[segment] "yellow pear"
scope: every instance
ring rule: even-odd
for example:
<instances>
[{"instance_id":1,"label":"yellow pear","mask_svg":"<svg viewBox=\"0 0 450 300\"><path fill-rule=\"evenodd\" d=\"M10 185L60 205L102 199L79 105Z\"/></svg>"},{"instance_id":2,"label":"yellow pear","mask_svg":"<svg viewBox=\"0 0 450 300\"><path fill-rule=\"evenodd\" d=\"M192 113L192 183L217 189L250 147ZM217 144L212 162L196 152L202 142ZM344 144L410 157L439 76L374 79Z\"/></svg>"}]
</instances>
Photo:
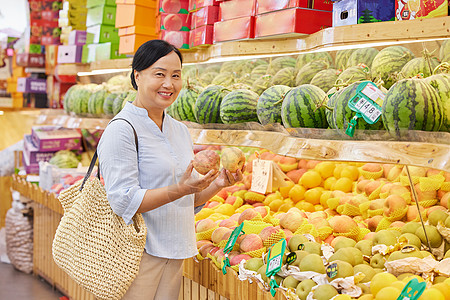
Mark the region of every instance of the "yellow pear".
<instances>
[{"instance_id":1,"label":"yellow pear","mask_svg":"<svg viewBox=\"0 0 450 300\"><path fill-rule=\"evenodd\" d=\"M374 275L371 281L370 288L371 292L375 297L376 300L377 293L382 289L386 287L389 287L393 282L397 281L397 278L393 275L389 273L385 272L381 273L379 273Z\"/></svg>"}]
</instances>

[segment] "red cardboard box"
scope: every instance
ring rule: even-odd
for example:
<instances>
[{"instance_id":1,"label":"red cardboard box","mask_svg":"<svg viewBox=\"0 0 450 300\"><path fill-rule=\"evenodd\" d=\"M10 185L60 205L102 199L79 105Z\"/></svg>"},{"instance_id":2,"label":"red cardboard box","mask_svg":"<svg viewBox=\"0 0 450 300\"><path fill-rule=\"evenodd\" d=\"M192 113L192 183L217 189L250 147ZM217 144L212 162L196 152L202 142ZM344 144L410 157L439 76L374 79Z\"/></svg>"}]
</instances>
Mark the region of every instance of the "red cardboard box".
<instances>
[{"instance_id":1,"label":"red cardboard box","mask_svg":"<svg viewBox=\"0 0 450 300\"><path fill-rule=\"evenodd\" d=\"M397 0L395 3L395 10L396 20L406 20L428 18L435 17L448 16L448 8L449 4L447 0L440 0L428 1L424 0L414 1L408 1L408 2Z\"/></svg>"},{"instance_id":2,"label":"red cardboard box","mask_svg":"<svg viewBox=\"0 0 450 300\"><path fill-rule=\"evenodd\" d=\"M189 0L158 0L157 3L157 11L160 13L167 13L184 14L188 14L189 12Z\"/></svg>"},{"instance_id":3,"label":"red cardboard box","mask_svg":"<svg viewBox=\"0 0 450 300\"><path fill-rule=\"evenodd\" d=\"M303 8L292 8L256 16L255 33L255 37L266 37L278 35L305 34L311 34L325 28L332 26L332 12L315 10Z\"/></svg>"},{"instance_id":4,"label":"red cardboard box","mask_svg":"<svg viewBox=\"0 0 450 300\"><path fill-rule=\"evenodd\" d=\"M312 7L309 7L318 10L332 11L333 9L333 2L330 0L313 0L312 3Z\"/></svg>"},{"instance_id":5,"label":"red cardboard box","mask_svg":"<svg viewBox=\"0 0 450 300\"><path fill-rule=\"evenodd\" d=\"M214 23L214 43L218 42L254 38L255 34L255 17L251 16L252 17L245 17L224 21Z\"/></svg>"},{"instance_id":6,"label":"red cardboard box","mask_svg":"<svg viewBox=\"0 0 450 300\"><path fill-rule=\"evenodd\" d=\"M198 27L190 31L189 44L190 48L192 48L201 45L208 45L213 44L214 29L214 25L206 25L204 26Z\"/></svg>"},{"instance_id":7,"label":"red cardboard box","mask_svg":"<svg viewBox=\"0 0 450 300\"><path fill-rule=\"evenodd\" d=\"M195 11L203 7L210 6L218 6L219 4L220 3L216 0L190 0L189 3L189 12Z\"/></svg>"},{"instance_id":8,"label":"red cardboard box","mask_svg":"<svg viewBox=\"0 0 450 300\"><path fill-rule=\"evenodd\" d=\"M189 14L174 14L162 13L160 17L160 29L162 30L173 31L189 31L191 27L191 15Z\"/></svg>"},{"instance_id":9,"label":"red cardboard box","mask_svg":"<svg viewBox=\"0 0 450 300\"><path fill-rule=\"evenodd\" d=\"M160 39L164 40L170 43L176 47L180 49L189 49L189 32L183 31L169 31L161 30L160 35Z\"/></svg>"},{"instance_id":10,"label":"red cardboard box","mask_svg":"<svg viewBox=\"0 0 450 300\"><path fill-rule=\"evenodd\" d=\"M24 53L20 54L16 54L16 63L18 66L29 67L45 67L45 55L43 54L37 54Z\"/></svg>"},{"instance_id":11,"label":"red cardboard box","mask_svg":"<svg viewBox=\"0 0 450 300\"><path fill-rule=\"evenodd\" d=\"M279 0L275 1L271 0L257 0L256 9L256 14L259 14L271 12L278 10L289 8L299 7L304 8L310 8L318 10L333 11L333 2L330 0Z\"/></svg>"},{"instance_id":12,"label":"red cardboard box","mask_svg":"<svg viewBox=\"0 0 450 300\"><path fill-rule=\"evenodd\" d=\"M228 20L236 18L244 17L255 16L256 12L256 0L232 0L230 1L225 1L220 3L220 11L221 21Z\"/></svg>"},{"instance_id":13,"label":"red cardboard box","mask_svg":"<svg viewBox=\"0 0 450 300\"><path fill-rule=\"evenodd\" d=\"M219 20L219 7L217 6L207 6L209 7L204 7L195 12L192 13L191 28L192 29L207 25L212 25Z\"/></svg>"}]
</instances>

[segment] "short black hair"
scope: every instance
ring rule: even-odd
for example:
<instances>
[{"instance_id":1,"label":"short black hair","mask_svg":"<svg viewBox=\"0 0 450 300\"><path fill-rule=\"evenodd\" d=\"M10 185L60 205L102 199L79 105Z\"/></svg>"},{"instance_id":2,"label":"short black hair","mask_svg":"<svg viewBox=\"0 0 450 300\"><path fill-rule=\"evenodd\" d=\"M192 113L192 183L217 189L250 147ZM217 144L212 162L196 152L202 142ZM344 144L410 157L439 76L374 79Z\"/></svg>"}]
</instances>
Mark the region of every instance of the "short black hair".
<instances>
[{"instance_id":1,"label":"short black hair","mask_svg":"<svg viewBox=\"0 0 450 300\"><path fill-rule=\"evenodd\" d=\"M173 51L179 56L181 64L183 63L182 55L176 47L169 43L163 40L150 40L141 45L136 52L133 58L131 75L130 75L133 88L136 90L138 89L135 79L134 74L134 70L141 71L146 69L152 65L158 60L163 57L167 55Z\"/></svg>"}]
</instances>

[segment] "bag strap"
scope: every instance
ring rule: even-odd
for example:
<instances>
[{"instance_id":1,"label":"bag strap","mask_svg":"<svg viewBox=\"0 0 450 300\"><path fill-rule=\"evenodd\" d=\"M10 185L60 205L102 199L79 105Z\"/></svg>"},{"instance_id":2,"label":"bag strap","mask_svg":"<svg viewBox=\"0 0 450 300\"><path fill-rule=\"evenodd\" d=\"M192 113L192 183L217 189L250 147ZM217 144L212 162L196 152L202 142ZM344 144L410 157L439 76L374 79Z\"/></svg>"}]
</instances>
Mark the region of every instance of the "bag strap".
<instances>
[{"instance_id":1,"label":"bag strap","mask_svg":"<svg viewBox=\"0 0 450 300\"><path fill-rule=\"evenodd\" d=\"M84 178L80 188L80 192L83 188L85 183L90 176L97 161L98 157L97 148L92 158L87 172ZM118 118L111 120L108 124L117 120L122 120L126 122L132 127L135 139L136 150L138 153L138 139L137 134L134 127L133 126L129 121L123 118ZM100 180L100 162L98 166L97 176Z\"/></svg>"}]
</instances>

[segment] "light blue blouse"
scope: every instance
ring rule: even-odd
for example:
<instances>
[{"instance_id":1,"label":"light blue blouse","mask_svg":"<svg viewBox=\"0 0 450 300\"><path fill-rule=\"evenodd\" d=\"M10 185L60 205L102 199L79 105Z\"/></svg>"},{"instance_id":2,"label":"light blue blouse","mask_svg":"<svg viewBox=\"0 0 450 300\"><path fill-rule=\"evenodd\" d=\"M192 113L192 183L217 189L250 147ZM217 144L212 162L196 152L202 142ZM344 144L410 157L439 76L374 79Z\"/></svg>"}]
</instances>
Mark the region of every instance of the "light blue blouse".
<instances>
[{"instance_id":1,"label":"light blue blouse","mask_svg":"<svg viewBox=\"0 0 450 300\"><path fill-rule=\"evenodd\" d=\"M133 217L140 205L147 189L153 189L168 186L178 182L193 158L193 150L191 137L186 126L165 114L161 131L155 123L148 116L146 109L137 107L128 102L120 113L114 118L123 118L131 122L138 136L138 159L136 159L136 149L133 131L130 125L124 121L118 120L109 124L106 128L102 136L97 149L102 174L104 178L107 195L113 211L124 219L127 224L131 224ZM145 249L148 254L159 257L174 259L182 259L191 257L197 254L194 224L194 195L191 194L143 214L148 232Z\"/></svg>"}]
</instances>

